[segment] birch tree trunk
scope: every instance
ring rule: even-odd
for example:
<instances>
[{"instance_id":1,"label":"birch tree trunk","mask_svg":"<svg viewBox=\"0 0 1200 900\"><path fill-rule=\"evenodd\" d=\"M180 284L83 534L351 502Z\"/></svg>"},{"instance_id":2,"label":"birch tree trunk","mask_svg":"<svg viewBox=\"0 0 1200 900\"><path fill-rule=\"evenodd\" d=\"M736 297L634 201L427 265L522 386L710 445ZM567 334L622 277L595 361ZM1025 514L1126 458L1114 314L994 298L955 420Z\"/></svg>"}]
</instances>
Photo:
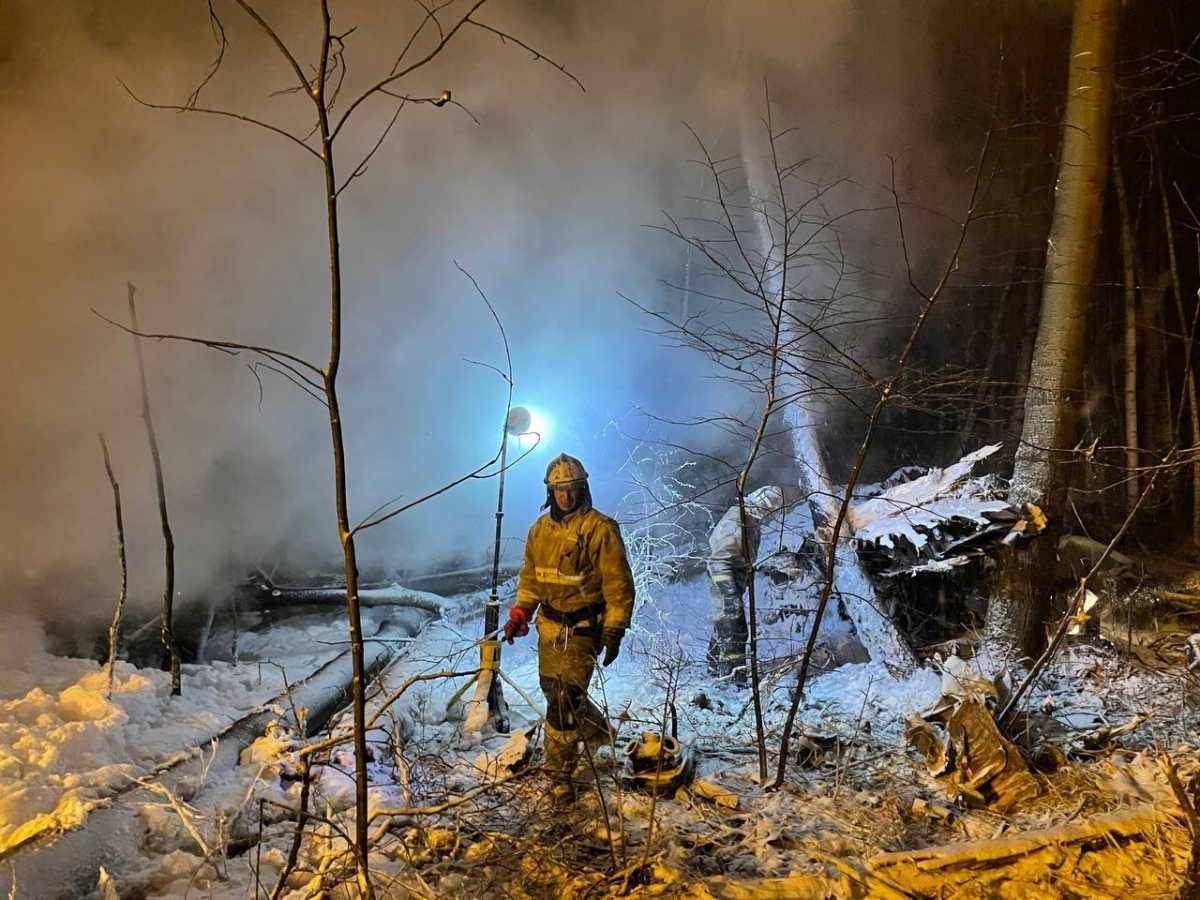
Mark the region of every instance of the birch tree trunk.
<instances>
[{"instance_id":1,"label":"birch tree trunk","mask_svg":"<svg viewBox=\"0 0 1200 900\"><path fill-rule=\"evenodd\" d=\"M906 673L919 665L907 642L892 622L882 614L871 583L857 556L850 527L847 521L841 529L835 556L834 587L853 623L859 639L872 660L887 662L895 671ZM830 479L819 435L818 402L814 397L813 387L801 374L787 392L795 397L783 407L783 418L789 432L798 469L800 491L807 497L815 531L818 535L830 531L838 515L840 500ZM778 296L789 260L781 258L783 242L772 233L771 217L762 206L772 206L780 200L778 182L768 162L755 149L755 126L745 121L741 129L741 156L755 213L756 235L764 265L764 289L769 296ZM782 339L784 346L799 348L807 343L799 325L786 326ZM792 315L798 317L805 313L792 303Z\"/></svg>"},{"instance_id":2,"label":"birch tree trunk","mask_svg":"<svg viewBox=\"0 0 1200 900\"><path fill-rule=\"evenodd\" d=\"M1021 596L1013 597L1016 621L1011 623L1025 653L1037 654L1046 642L1045 625L1050 613L1049 595L1035 584L1053 559L1055 523L1061 523L1065 500L1066 479L1061 454L1071 451L1078 439L1078 393L1083 369L1088 305L1092 295L1108 167L1109 129L1114 87L1113 70L1120 0L1077 0L1074 11L1068 88L1053 217L1048 242L1038 331L1029 377L1021 439L1016 455L1010 497L1016 502L1035 502L1047 512L1052 524L1050 533L1032 543L1040 563L1029 578L1009 579L1006 587ZM1003 564L1010 569L1023 570L1006 559Z\"/></svg>"}]
</instances>

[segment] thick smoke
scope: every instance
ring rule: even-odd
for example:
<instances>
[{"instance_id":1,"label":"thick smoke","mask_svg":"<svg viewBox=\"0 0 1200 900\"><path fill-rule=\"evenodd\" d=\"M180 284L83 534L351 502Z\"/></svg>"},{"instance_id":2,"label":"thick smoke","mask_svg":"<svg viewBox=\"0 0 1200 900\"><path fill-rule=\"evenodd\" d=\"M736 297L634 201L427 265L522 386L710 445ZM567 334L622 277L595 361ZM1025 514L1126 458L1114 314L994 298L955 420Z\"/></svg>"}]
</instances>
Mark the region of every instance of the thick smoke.
<instances>
[{"instance_id":1,"label":"thick smoke","mask_svg":"<svg viewBox=\"0 0 1200 900\"><path fill-rule=\"evenodd\" d=\"M699 181L685 120L723 152L736 152L740 124L761 111L764 77L781 100L778 118L800 128L800 142L828 172L881 180L889 153L925 167L907 179L941 190L926 25L901 5L808 0L573 2L495 0L481 15L570 67L587 92L526 51L481 32L465 33L440 62L403 87L419 97L450 89L480 122L454 107L410 106L367 172L344 193L345 351L342 383L353 512L360 516L393 495L411 498L474 467L495 452L506 391L489 366L503 365L504 353L490 315L454 262L470 270L493 302L510 337L518 400L548 411L555 433L509 479L507 533L521 535L541 500L541 467L562 448L586 459L601 508L618 496L622 445L605 426L642 431L634 406L676 415L745 400L643 329L649 325L617 292L654 304L669 302L659 280L679 278L682 250L641 226L661 222L661 209L688 211ZM45 615L103 618L115 583L112 510L95 434L107 434L125 498L134 600L146 607L160 588L161 552L131 341L88 311L125 318L126 281L136 283L143 328L271 344L325 363L328 315L322 187L316 163L282 139L231 120L150 110L135 104L116 79L152 102L181 103L207 70L215 49L204 2L40 0L0 8L0 102L5 124L9 318L0 340L8 423L3 441L5 538L0 566L10 608L32 604ZM263 372L261 390L246 360L175 342L145 347L178 547L181 595L194 601L255 562L285 559L296 569L338 560L325 411L280 379ZM471 482L369 535L362 550L366 566L419 569L433 560L478 560L491 535L495 484ZM230 46L200 104L243 111L304 132L306 99L288 92L290 71L235 6L218 4ZM413 22L414 5L334 2L335 31L359 26L346 40L347 99L385 69ZM258 4L302 57L316 47L315 5L277 1ZM390 116L388 103L370 102L340 148L345 173Z\"/></svg>"}]
</instances>

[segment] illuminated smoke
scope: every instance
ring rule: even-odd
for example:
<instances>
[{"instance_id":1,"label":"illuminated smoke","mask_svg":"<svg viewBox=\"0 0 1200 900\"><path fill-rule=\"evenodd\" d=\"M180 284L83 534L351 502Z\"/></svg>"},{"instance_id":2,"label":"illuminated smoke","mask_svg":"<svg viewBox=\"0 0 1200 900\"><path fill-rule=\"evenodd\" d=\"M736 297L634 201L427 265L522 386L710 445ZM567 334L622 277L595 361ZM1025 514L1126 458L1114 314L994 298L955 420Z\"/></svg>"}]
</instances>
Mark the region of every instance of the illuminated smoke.
<instances>
[{"instance_id":1,"label":"illuminated smoke","mask_svg":"<svg viewBox=\"0 0 1200 900\"><path fill-rule=\"evenodd\" d=\"M770 76L789 117L827 164L876 177L885 154L908 151L937 170L925 29L895 5L824 1L499 3L486 15L565 63L586 83L587 94L522 51L475 33L412 87L417 94L450 88L482 124L450 107L407 109L389 144L345 197L346 355L342 379L353 509L362 514L393 495L410 497L485 460L499 443L504 392L499 378L468 360L500 365L504 356L490 316L453 264L456 259L477 278L505 321L517 369L516 400L545 410L556 426L551 441L508 479L507 535L520 535L541 502L544 455L566 449L586 460L600 507L617 496L618 443L599 433L614 418L635 432L634 404L671 414L727 403L727 388L702 378L698 361L663 349L617 292L666 303L659 279L680 277L680 248L640 226L658 223L664 207L690 214L698 180L683 119L730 153L747 109L761 103L761 77ZM133 599L151 604L162 577L151 471L140 424L130 341L89 314L88 306L121 316L127 280L138 284L143 327L278 345L324 362L327 314L321 189L314 164L277 139L232 122L144 110L123 95L117 75L152 101L180 102L204 72L213 50L203 4L44 0L0 9L0 95L6 135L6 320L0 339L7 426L3 439L5 537L0 564L10 607L36 601L39 611L104 618L114 580L111 509L94 434L106 432L126 499ZM264 396L240 359L173 343L146 347L178 546L180 588L186 603L260 559L320 566L337 559L325 412L282 381L264 374ZM419 568L428 559L478 558L490 538L493 483L484 481L438 499L363 541L364 566ZM304 98L268 95L288 84L288 73L234 9L224 11L231 49L205 100L295 124ZM338 23L360 25L350 40L351 89L384 66L400 32L392 6L335 3ZM276 0L261 7L298 46L314 46L305 6ZM342 149L346 161L367 141L369 127ZM381 103L359 125L379 126L388 110Z\"/></svg>"}]
</instances>

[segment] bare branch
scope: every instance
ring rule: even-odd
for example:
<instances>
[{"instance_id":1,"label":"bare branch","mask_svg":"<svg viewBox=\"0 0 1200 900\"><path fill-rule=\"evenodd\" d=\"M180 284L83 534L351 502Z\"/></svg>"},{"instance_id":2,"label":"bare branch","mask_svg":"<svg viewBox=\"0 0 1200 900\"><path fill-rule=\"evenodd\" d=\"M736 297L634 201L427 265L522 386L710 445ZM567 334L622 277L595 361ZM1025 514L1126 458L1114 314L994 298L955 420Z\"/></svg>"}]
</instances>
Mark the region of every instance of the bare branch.
<instances>
[{"instance_id":1,"label":"bare branch","mask_svg":"<svg viewBox=\"0 0 1200 900\"><path fill-rule=\"evenodd\" d=\"M464 357L462 362L490 370L494 372L507 382L510 381L509 376L502 370L498 367L491 364Z\"/></svg>"},{"instance_id":2,"label":"bare branch","mask_svg":"<svg viewBox=\"0 0 1200 900\"><path fill-rule=\"evenodd\" d=\"M487 307L497 326L503 343L505 354L507 375L506 380L509 386L509 403L511 407L511 394L513 385L512 362L510 347L503 325L494 307L473 276L455 260L455 266L471 283L480 297Z\"/></svg>"},{"instance_id":3,"label":"bare branch","mask_svg":"<svg viewBox=\"0 0 1200 900\"><path fill-rule=\"evenodd\" d=\"M440 21L437 17L437 13L452 4L455 0L447 0L439 5L433 6L426 6L422 0L414 0L415 3L425 11L425 16L414 30L400 52L389 73L395 75L402 64L404 59L427 24L432 21L436 27L440 39L445 36Z\"/></svg>"},{"instance_id":4,"label":"bare branch","mask_svg":"<svg viewBox=\"0 0 1200 900\"><path fill-rule=\"evenodd\" d=\"M382 92L388 86L435 59L463 26L469 21L471 15L484 5L489 0L475 0L468 11L449 31L442 34L437 44L416 62L394 72L360 94L348 107L331 130L329 140L334 140L357 108L374 94Z\"/></svg>"},{"instance_id":5,"label":"bare branch","mask_svg":"<svg viewBox=\"0 0 1200 900\"><path fill-rule=\"evenodd\" d=\"M547 57L542 53L526 43L508 33L472 19L469 14L467 20L470 24L485 31L495 35L500 39L502 43L511 42L531 53L535 61L544 61L576 84L582 92L586 92L586 88L578 78L567 70L565 66Z\"/></svg>"},{"instance_id":6,"label":"bare branch","mask_svg":"<svg viewBox=\"0 0 1200 900\"><path fill-rule=\"evenodd\" d=\"M535 451L540 444L540 435L536 443L524 451L501 469L486 474L482 474L499 460L499 452L485 463L470 472L444 484L440 487L425 494L397 509L376 518L369 518L350 530L352 535L384 523L410 509L446 492L467 481L490 478L510 469ZM398 501L391 500L377 508L376 512Z\"/></svg>"},{"instance_id":7,"label":"bare branch","mask_svg":"<svg viewBox=\"0 0 1200 900\"><path fill-rule=\"evenodd\" d=\"M254 125L281 136L298 146L317 159L321 158L320 154L298 137L279 127L255 118L226 110L196 106L189 104L185 105L152 103L141 98L121 79L117 78L118 82L130 97L140 105L150 109L203 114L228 118Z\"/></svg>"},{"instance_id":8,"label":"bare branch","mask_svg":"<svg viewBox=\"0 0 1200 900\"><path fill-rule=\"evenodd\" d=\"M383 516L377 514L400 499L395 498L382 504L349 531L351 538L360 531L377 526L430 499L448 491L454 487L469 480L493 477L517 464L540 446L541 438L539 434L534 444L509 463L496 471L483 474L501 458L504 448L503 440L493 456L487 461L473 470ZM500 373L507 384L507 396L505 410L505 421L511 409L514 383L513 379L511 350L503 324L493 305L472 274L455 260L454 265L471 283L477 293L488 309L496 325L503 344L506 361L506 373Z\"/></svg>"},{"instance_id":9,"label":"bare branch","mask_svg":"<svg viewBox=\"0 0 1200 900\"><path fill-rule=\"evenodd\" d=\"M398 93L384 88L381 93L390 97L411 103L432 105L439 108L448 105L458 108L464 112L477 126L481 124L480 120L462 103L453 99L451 91L445 90L435 97L415 97Z\"/></svg>"},{"instance_id":10,"label":"bare branch","mask_svg":"<svg viewBox=\"0 0 1200 900\"><path fill-rule=\"evenodd\" d=\"M397 106L396 110L372 147L364 156L351 173L336 190L335 195L339 197L344 190L357 178L366 172L369 162L380 148L393 127L405 105L405 101L403 99Z\"/></svg>"},{"instance_id":11,"label":"bare branch","mask_svg":"<svg viewBox=\"0 0 1200 900\"><path fill-rule=\"evenodd\" d=\"M234 0L237 4L270 38L292 69L299 84L309 98L315 101L312 91L312 85L303 72L302 68L297 60L270 24L245 0Z\"/></svg>"},{"instance_id":12,"label":"bare branch","mask_svg":"<svg viewBox=\"0 0 1200 900\"><path fill-rule=\"evenodd\" d=\"M259 387L259 404L260 412L263 396L262 383L257 371L260 367L283 377L326 408L328 408L328 403L323 393L314 389L307 380L297 377L294 370L286 369L279 365L266 362L260 360L247 365L258 381Z\"/></svg>"},{"instance_id":13,"label":"bare branch","mask_svg":"<svg viewBox=\"0 0 1200 900\"><path fill-rule=\"evenodd\" d=\"M94 308L90 308L92 313L109 324L133 336L161 340L170 340L197 344L233 355L239 352L254 352L275 360L287 360L311 371L318 376L323 378L324 373L319 367L297 356L269 347L166 333L154 333L135 330L104 315Z\"/></svg>"},{"instance_id":14,"label":"bare branch","mask_svg":"<svg viewBox=\"0 0 1200 900\"><path fill-rule=\"evenodd\" d=\"M203 90L216 75L223 61L228 44L223 24L217 14L212 0L208 0L208 13L210 28L218 47L216 56L210 65L208 72L187 98L186 105L192 108L196 105Z\"/></svg>"}]
</instances>

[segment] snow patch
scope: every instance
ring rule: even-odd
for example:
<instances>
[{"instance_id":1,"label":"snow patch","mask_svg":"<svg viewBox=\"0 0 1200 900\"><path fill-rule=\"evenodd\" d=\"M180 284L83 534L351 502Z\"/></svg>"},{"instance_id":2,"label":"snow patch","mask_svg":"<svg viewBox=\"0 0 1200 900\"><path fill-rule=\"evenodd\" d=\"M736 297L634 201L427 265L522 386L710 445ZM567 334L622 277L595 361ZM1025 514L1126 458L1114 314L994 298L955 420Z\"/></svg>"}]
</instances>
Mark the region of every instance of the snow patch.
<instances>
[{"instance_id":1,"label":"snow patch","mask_svg":"<svg viewBox=\"0 0 1200 900\"><path fill-rule=\"evenodd\" d=\"M0 673L0 683L26 683L35 676L53 689L31 686L24 694L0 701L0 850L15 846L46 830L75 828L98 802L178 755L182 749L204 744L214 735L279 690L278 677L258 681L256 670L219 663L209 667L185 666L182 697L170 697L170 674L153 670L139 670L126 663L117 663L111 696L106 671L93 660L55 658L36 652L8 660L17 667ZM40 666L46 666L50 677L43 677Z\"/></svg>"},{"instance_id":2,"label":"snow patch","mask_svg":"<svg viewBox=\"0 0 1200 900\"><path fill-rule=\"evenodd\" d=\"M812 721L814 711L821 725L839 731L856 727L867 727L876 738L887 738L899 743L908 717L930 707L942 696L942 675L929 668L915 670L906 677L896 680L881 662L872 662L844 665L813 680L805 691L806 721Z\"/></svg>"}]
</instances>

